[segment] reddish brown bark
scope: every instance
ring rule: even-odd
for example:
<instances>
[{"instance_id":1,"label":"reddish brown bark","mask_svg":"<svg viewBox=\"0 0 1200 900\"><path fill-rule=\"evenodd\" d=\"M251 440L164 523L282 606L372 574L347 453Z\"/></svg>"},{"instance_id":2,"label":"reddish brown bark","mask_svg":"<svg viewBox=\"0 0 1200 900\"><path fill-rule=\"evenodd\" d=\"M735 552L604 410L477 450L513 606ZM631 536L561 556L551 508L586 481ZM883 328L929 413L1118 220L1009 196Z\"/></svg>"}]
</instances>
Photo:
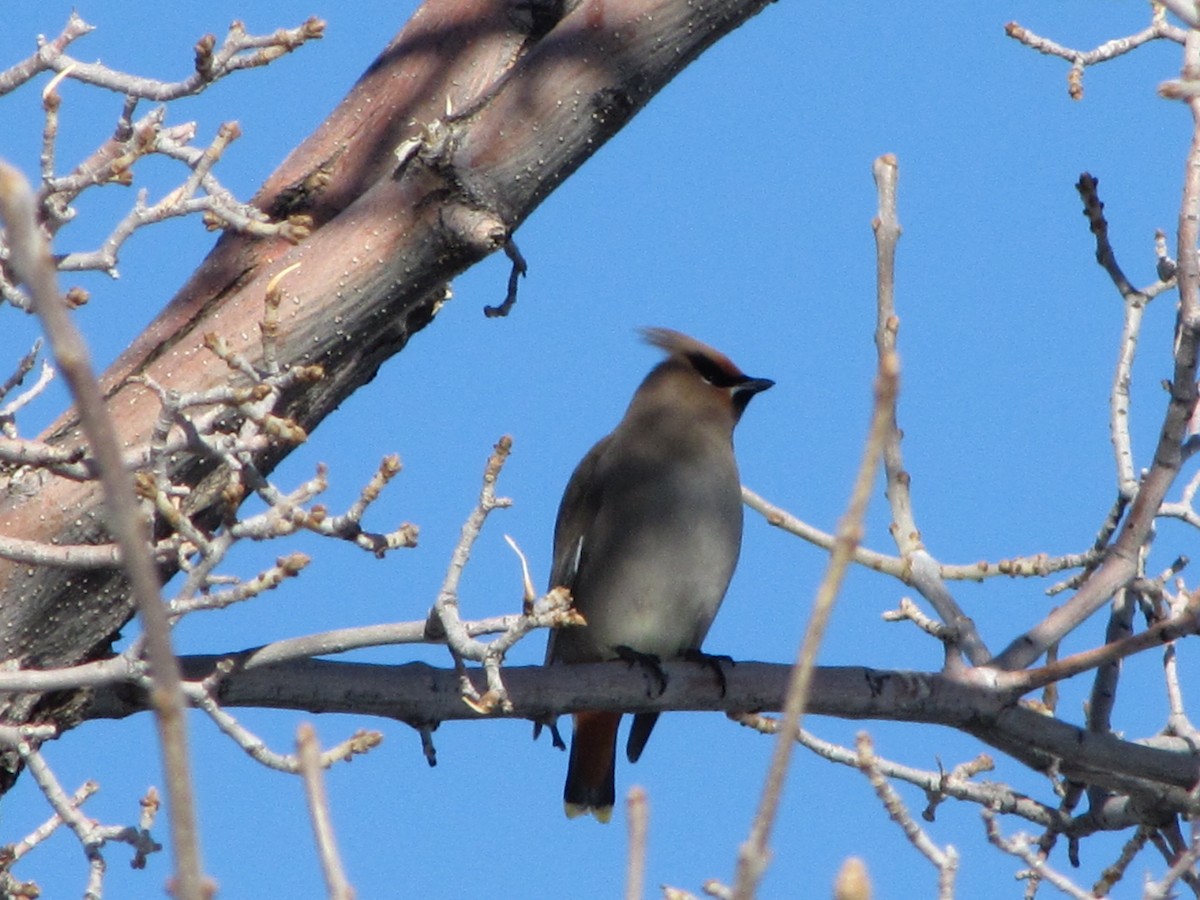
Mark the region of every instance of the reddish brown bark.
<instances>
[{"instance_id":1,"label":"reddish brown bark","mask_svg":"<svg viewBox=\"0 0 1200 900\"><path fill-rule=\"evenodd\" d=\"M125 447L144 446L158 410L158 401L131 377L147 373L167 387L194 392L229 380L228 368L203 347L204 335L215 332L252 360L258 358L265 284L286 266L301 264L284 282L290 299L283 305L279 353L282 364L321 363L327 377L288 398L284 411L310 430L435 316L446 281L503 244L534 208L704 48L765 6L764 0L733 0L705 5L680 0L512 4L486 0L431 0L421 8L318 130L291 154L263 186L254 202L276 217L302 213L313 217L312 235L298 245L227 233L165 309L104 375L102 383ZM100 655L133 611L122 579L116 570L72 571L0 561L0 655L34 666L61 665ZM106 540L97 485L29 473L0 477L0 534L62 545ZM193 512L216 516L211 461L183 452L174 459L173 478L194 487ZM69 413L51 430L53 442L79 441L77 423ZM394 150L404 139L426 136L421 150L398 169ZM9 698L2 706L9 720L28 718L30 699ZM258 462L267 471L291 448L280 444Z\"/></svg>"}]
</instances>

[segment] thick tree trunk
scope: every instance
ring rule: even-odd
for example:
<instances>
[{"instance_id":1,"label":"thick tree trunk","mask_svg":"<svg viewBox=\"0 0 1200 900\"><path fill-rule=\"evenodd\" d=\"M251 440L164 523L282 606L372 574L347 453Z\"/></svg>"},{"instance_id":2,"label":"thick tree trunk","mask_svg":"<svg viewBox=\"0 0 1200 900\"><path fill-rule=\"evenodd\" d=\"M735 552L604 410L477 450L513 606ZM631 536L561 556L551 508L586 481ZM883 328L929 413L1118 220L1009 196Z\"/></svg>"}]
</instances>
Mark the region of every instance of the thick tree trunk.
<instances>
[{"instance_id":1,"label":"thick tree trunk","mask_svg":"<svg viewBox=\"0 0 1200 900\"><path fill-rule=\"evenodd\" d=\"M313 218L312 235L297 245L227 233L165 309L102 378L105 393L126 449L145 447L160 407L157 398L133 378L148 374L162 385L183 391L205 390L228 380L230 371L204 347L204 335L214 332L252 361L260 356L259 328L267 282L287 266L300 264L284 283L290 299L281 310L279 357L283 365L319 363L326 377L287 398L283 411L310 431L435 316L448 280L503 244L533 209L701 51L765 6L765 0L729 0L701 5L682 0L503 3L496 0L429 0L390 44L323 125L288 157L262 188L254 202L276 217L305 213ZM0 560L0 654L27 666L53 667L103 655L133 609L118 570L74 570ZM106 542L98 485L34 472L0 474L0 533L55 545ZM173 458L172 478L193 487L192 512L215 518L218 502L212 461L184 451ZM0 705L0 719L28 721L35 698L7 696ZM81 440L77 420L69 413L52 430L51 441L69 445ZM264 453L258 464L268 471L290 448L283 443ZM71 705L56 697L54 717L67 722ZM407 161L397 160L396 146L414 139Z\"/></svg>"}]
</instances>

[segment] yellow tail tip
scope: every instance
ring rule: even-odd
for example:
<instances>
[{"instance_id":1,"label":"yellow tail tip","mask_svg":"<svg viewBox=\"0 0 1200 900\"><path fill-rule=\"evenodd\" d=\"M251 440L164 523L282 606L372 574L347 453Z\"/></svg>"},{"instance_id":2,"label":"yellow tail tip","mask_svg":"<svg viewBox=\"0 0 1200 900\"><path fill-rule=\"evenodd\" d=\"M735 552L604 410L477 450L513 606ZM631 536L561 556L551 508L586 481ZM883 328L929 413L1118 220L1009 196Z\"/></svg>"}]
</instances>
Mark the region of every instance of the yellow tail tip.
<instances>
[{"instance_id":1,"label":"yellow tail tip","mask_svg":"<svg viewBox=\"0 0 1200 900\"><path fill-rule=\"evenodd\" d=\"M564 802L564 812L569 819L573 819L590 814L600 823L605 824L610 823L613 813L613 806L602 806L598 807L570 802Z\"/></svg>"}]
</instances>

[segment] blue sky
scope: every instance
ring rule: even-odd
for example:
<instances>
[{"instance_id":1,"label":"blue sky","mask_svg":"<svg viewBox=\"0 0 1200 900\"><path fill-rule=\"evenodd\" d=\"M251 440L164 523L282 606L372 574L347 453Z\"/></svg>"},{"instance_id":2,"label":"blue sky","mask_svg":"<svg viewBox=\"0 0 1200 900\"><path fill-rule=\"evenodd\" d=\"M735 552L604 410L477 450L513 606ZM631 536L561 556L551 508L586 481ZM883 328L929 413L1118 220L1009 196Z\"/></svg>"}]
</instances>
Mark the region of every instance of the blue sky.
<instances>
[{"instance_id":1,"label":"blue sky","mask_svg":"<svg viewBox=\"0 0 1200 900\"><path fill-rule=\"evenodd\" d=\"M369 514L368 528L418 522L422 546L378 561L350 547L301 538L239 551L231 570L248 577L290 548L315 555L305 576L241 609L188 619L176 633L180 652L219 652L334 627L422 618L435 596L492 443L508 432L516 443L500 487L516 504L490 521L463 584L463 611L473 617L514 610L520 591L505 532L518 539L543 583L557 501L575 463L616 421L657 354L635 336L639 325L669 325L717 345L749 372L778 382L751 405L736 439L744 482L803 518L831 530L844 506L865 430L874 367L873 158L892 151L901 162L898 291L904 371L900 413L918 520L931 553L948 563L1085 550L1113 500L1115 479L1107 433L1107 394L1120 326L1120 301L1098 266L1073 184L1084 169L1098 175L1117 250L1135 284L1153 280L1153 229L1173 232L1190 123L1185 107L1156 98L1156 85L1179 72L1179 48L1165 43L1088 73L1083 103L1067 98L1065 64L1033 53L1003 36L1008 19L1081 48L1140 29L1149 16L1144 3L1027 2L982 5L778 3L710 50L548 200L516 234L531 269L509 319L485 320L481 308L503 297L507 262L491 258L456 281L454 301L274 475L287 488L330 463L329 506L344 509L386 453L399 452L406 469ZM562 818L560 796L566 759L519 722L447 723L436 734L440 765L427 768L416 734L400 724L330 716L315 720L326 743L366 726L384 732L384 746L327 776L340 842L358 896L611 898L622 891L626 842L622 813L609 828ZM172 5L84 0L76 8L98 31L74 45L75 55L164 79L186 75L196 38L239 17L258 33L322 15L328 36L264 70L245 72L169 109L168 122L196 120L204 143L225 119L238 119L244 136L228 150L218 177L244 198L329 111L407 17L412 4L299 5L288 0L226 0ZM637 782L650 792L649 880L698 891L705 878L730 878L770 756L771 742L710 713L665 716L639 765L618 768L618 793ZM206 864L226 898L316 895L320 882L298 780L263 770L198 717L191 719ZM881 899L933 895L934 873L885 817L863 776L798 753L761 897L822 896L846 855L865 856ZM741 566L705 648L741 659L792 660L826 556L748 516ZM181 284L213 242L196 219L137 235L123 250L120 280L81 276L93 299L79 315L100 364L110 362ZM145 786L162 782L149 718L90 724L45 749L68 789L91 777L103 785L85 809L99 820L133 822ZM848 579L820 660L824 663L936 669L941 648L909 627L879 621L907 589L861 571ZM961 897L1018 896L1017 863L985 845L977 809L946 803L930 833L962 852ZM1150 306L1134 386L1134 447L1138 467L1148 464L1163 406L1174 313L1169 294ZM817 734L847 743L866 726L881 755L924 768L958 764L983 748L946 729L809 719ZM996 649L1052 607L1038 582L955 586L955 594ZM120 99L69 84L64 86L62 164L71 165L111 130ZM36 173L42 81L0 101L0 155ZM79 895L86 870L78 847L63 833L16 868L51 897ZM32 52L34 34L58 34L73 4L48 1L5 9L0 69ZM1154 660L1129 665L1117 722L1134 737L1155 732L1165 713ZM56 251L92 248L133 199L130 190L110 186L81 203L80 219L62 232ZM109 849L109 897L159 896L169 869L165 855L132 873L123 848ZM18 839L49 814L28 778L5 800L0 843ZM243 721L284 752L304 715L247 711ZM28 349L34 323L7 309L0 346L10 362ZM1081 884L1089 885L1119 846L1111 840L1084 847ZM997 776L1052 803L1046 782L1001 759ZM867 544L892 551L881 489L869 516ZM174 185L180 173L160 162L136 173L155 198ZM1152 571L1187 548L1178 528L1161 528ZM1064 685L1063 716L1077 722L1089 679ZM56 393L20 422L32 434L62 409ZM510 654L513 664L540 662L544 642L534 637ZM415 655L404 647L359 654L358 659L402 663ZM1098 618L1063 649L1082 649L1103 640ZM1147 858L1115 896L1135 896ZM414 657L449 662L436 647ZM900 788L916 810L925 798Z\"/></svg>"}]
</instances>

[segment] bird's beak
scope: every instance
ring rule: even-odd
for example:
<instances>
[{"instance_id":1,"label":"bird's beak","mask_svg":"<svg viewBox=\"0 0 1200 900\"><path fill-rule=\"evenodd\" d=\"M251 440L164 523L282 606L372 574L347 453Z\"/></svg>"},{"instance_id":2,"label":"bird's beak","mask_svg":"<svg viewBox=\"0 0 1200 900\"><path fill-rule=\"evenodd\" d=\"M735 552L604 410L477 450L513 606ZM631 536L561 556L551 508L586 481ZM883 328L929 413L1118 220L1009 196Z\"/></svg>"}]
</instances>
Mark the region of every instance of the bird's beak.
<instances>
[{"instance_id":1,"label":"bird's beak","mask_svg":"<svg viewBox=\"0 0 1200 900\"><path fill-rule=\"evenodd\" d=\"M749 397L773 387L775 383L773 380L764 378L751 378L735 387L735 392L739 394L744 394Z\"/></svg>"}]
</instances>

